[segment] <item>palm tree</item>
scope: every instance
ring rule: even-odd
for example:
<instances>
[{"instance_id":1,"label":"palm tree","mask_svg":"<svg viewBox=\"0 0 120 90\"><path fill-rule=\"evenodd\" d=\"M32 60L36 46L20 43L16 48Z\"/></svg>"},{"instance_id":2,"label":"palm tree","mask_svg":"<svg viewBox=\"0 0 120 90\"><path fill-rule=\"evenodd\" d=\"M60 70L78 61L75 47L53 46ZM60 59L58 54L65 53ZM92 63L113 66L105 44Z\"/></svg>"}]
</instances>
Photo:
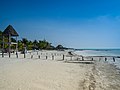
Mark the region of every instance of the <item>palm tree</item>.
<instances>
[{"instance_id":1,"label":"palm tree","mask_svg":"<svg viewBox=\"0 0 120 90\"><path fill-rule=\"evenodd\" d=\"M33 42L33 49L38 49L38 42L39 41L35 40Z\"/></svg>"},{"instance_id":2,"label":"palm tree","mask_svg":"<svg viewBox=\"0 0 120 90\"><path fill-rule=\"evenodd\" d=\"M21 51L23 50L23 44L21 40L18 40L18 50Z\"/></svg>"},{"instance_id":3,"label":"palm tree","mask_svg":"<svg viewBox=\"0 0 120 90\"><path fill-rule=\"evenodd\" d=\"M28 42L29 41L25 38L22 38L22 42L25 47L27 46Z\"/></svg>"},{"instance_id":4,"label":"palm tree","mask_svg":"<svg viewBox=\"0 0 120 90\"><path fill-rule=\"evenodd\" d=\"M37 46L38 42L39 41L35 40L33 42L34 46Z\"/></svg>"}]
</instances>

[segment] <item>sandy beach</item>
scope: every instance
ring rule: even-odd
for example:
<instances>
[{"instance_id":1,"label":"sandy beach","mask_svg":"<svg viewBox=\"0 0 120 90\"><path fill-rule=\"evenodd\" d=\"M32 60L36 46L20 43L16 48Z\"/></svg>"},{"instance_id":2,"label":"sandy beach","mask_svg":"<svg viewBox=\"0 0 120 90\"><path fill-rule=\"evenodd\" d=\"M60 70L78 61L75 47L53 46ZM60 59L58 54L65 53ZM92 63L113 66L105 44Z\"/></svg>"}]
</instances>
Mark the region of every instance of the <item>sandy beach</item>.
<instances>
[{"instance_id":1,"label":"sandy beach","mask_svg":"<svg viewBox=\"0 0 120 90\"><path fill-rule=\"evenodd\" d=\"M120 90L120 0L0 0L0 90Z\"/></svg>"},{"instance_id":2,"label":"sandy beach","mask_svg":"<svg viewBox=\"0 0 120 90\"><path fill-rule=\"evenodd\" d=\"M116 67L107 63L95 61L94 64L76 63L68 63L62 60L61 59L59 51L57 54L60 57L58 58L57 56L55 60L51 60L51 58L46 59L42 58L41 59L35 58L29 59L31 58L20 58L10 57L12 58L4 57L5 58L0 57L0 90L119 90L120 86L120 74L118 70L116 70ZM49 55L49 52L46 53ZM61 53L65 53L67 52L63 52Z\"/></svg>"}]
</instances>

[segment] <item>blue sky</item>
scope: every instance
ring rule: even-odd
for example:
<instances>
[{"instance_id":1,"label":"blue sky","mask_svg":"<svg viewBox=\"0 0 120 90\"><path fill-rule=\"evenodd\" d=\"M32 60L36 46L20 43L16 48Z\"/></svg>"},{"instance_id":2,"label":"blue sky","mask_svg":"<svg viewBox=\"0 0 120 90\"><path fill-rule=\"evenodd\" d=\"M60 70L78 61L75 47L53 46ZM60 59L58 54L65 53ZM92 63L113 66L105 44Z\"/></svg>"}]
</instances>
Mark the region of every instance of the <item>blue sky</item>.
<instances>
[{"instance_id":1,"label":"blue sky","mask_svg":"<svg viewBox=\"0 0 120 90\"><path fill-rule=\"evenodd\" d=\"M38 39L43 40L44 38L49 41L54 45L61 44L67 47L80 48L120 48L120 0L0 0L0 30L3 30L10 24L14 27L19 34L19 38L28 38L29 40L33 40L35 39L40 40Z\"/></svg>"}]
</instances>

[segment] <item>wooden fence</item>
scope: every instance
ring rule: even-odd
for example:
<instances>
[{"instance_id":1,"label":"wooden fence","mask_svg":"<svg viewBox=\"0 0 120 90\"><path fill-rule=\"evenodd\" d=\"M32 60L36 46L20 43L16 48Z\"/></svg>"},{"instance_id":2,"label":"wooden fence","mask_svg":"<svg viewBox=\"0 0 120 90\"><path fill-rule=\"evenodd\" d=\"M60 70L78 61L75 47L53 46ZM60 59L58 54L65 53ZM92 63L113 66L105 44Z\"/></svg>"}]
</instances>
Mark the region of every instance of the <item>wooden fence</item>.
<instances>
[{"instance_id":1,"label":"wooden fence","mask_svg":"<svg viewBox=\"0 0 120 90\"><path fill-rule=\"evenodd\" d=\"M30 52L22 54L20 53L13 54L13 57L20 58L24 58L35 59L33 58L46 60L50 59L51 60L59 60L74 61L91 61L100 60L98 61L105 60L103 61L113 60L114 63L118 57L119 59L120 57L120 56L88 56L74 55L69 55L67 52L66 55L63 51L63 53L59 52L47 52L38 51L34 52ZM4 52L4 56L2 53L1 56L2 57L5 58L3 57L8 57L9 54L5 54ZM12 59L12 54L11 57Z\"/></svg>"}]
</instances>

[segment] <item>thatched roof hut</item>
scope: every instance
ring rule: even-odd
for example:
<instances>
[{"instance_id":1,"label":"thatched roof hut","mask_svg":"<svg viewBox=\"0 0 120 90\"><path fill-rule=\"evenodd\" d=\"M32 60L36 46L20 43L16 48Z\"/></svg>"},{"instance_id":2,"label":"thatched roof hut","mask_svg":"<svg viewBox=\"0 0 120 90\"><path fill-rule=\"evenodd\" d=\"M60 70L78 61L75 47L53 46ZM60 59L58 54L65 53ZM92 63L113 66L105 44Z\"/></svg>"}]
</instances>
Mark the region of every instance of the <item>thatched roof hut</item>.
<instances>
[{"instance_id":1,"label":"thatched roof hut","mask_svg":"<svg viewBox=\"0 0 120 90\"><path fill-rule=\"evenodd\" d=\"M4 37L5 36L10 36L8 35L15 36L19 36L17 32L15 30L10 24L3 32Z\"/></svg>"},{"instance_id":2,"label":"thatched roof hut","mask_svg":"<svg viewBox=\"0 0 120 90\"><path fill-rule=\"evenodd\" d=\"M18 49L17 43L18 45L17 40L18 35L19 36L17 32L15 30L10 24L3 32L2 35L3 39L2 37L3 41L2 44L3 42L3 48L2 57L4 57L4 45L7 44L8 44L8 48L9 56L10 58L11 48L11 44L16 44L16 54L18 58L17 51L17 47ZM11 37L12 37L15 36L16 38L16 43L11 42ZM4 38L5 40L4 36L8 37L8 42L4 42Z\"/></svg>"}]
</instances>

